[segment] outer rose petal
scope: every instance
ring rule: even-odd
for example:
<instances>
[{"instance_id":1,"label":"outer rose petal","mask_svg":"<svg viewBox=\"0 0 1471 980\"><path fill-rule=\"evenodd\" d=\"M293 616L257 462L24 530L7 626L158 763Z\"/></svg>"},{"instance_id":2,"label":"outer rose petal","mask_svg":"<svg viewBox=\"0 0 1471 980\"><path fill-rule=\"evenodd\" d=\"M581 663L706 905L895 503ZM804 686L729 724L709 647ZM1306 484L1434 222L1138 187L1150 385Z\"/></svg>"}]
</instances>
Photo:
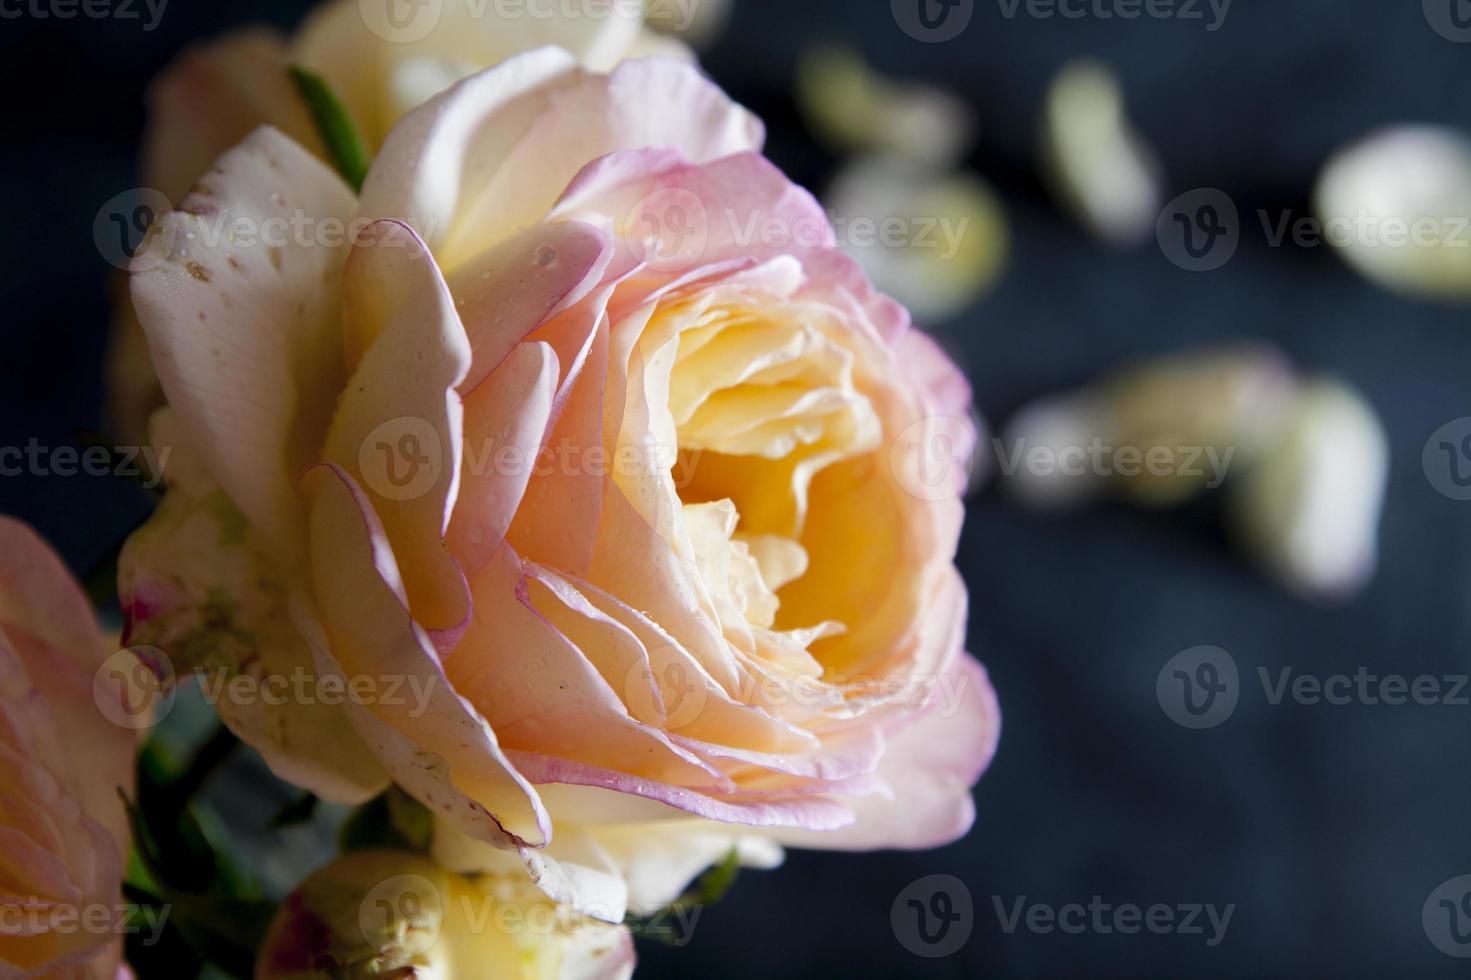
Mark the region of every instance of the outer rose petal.
<instances>
[{"instance_id":1,"label":"outer rose petal","mask_svg":"<svg viewBox=\"0 0 1471 980\"><path fill-rule=\"evenodd\" d=\"M310 504L310 548L316 601L327 636L313 647L320 669L347 677L400 678L425 701L416 705L412 698L382 699L348 708L350 720L375 748L395 780L432 810L456 822L465 832L504 847L545 844L550 832L550 819L533 788L508 761L487 721L451 687L428 636L409 614L399 572L388 540L362 491L340 470L322 466L309 472L302 483Z\"/></svg>"},{"instance_id":2,"label":"outer rose petal","mask_svg":"<svg viewBox=\"0 0 1471 980\"><path fill-rule=\"evenodd\" d=\"M133 298L148 337L162 386L190 441L228 496L282 554L299 554L302 523L294 485L301 471L317 460L343 380L338 322L339 280L348 249L328 247L322 240L292 241L280 248L266 242L271 218L291 229L294 216L306 215L309 236L323 230L321 219L346 219L354 206L351 193L338 177L298 145L275 130L262 129L224 156L184 205L161 220L154 244L133 261ZM248 245L232 243L228 228L242 220L255 232Z\"/></svg>"},{"instance_id":3,"label":"outer rose petal","mask_svg":"<svg viewBox=\"0 0 1471 980\"><path fill-rule=\"evenodd\" d=\"M0 516L0 770L6 777L0 787L0 900L8 904L42 903L73 914L95 904L114 909L121 899L121 882L129 835L118 792L134 793L132 731L110 724L94 699L93 680L109 654L83 593L52 550L24 525ZM78 930L15 928L13 924L0 939L0 976L94 976L93 963L116 969L117 949L105 935Z\"/></svg>"},{"instance_id":4,"label":"outer rose petal","mask_svg":"<svg viewBox=\"0 0 1471 980\"><path fill-rule=\"evenodd\" d=\"M326 461L342 468L367 492L391 544L415 618L425 627L458 636L469 615L468 588L463 574L442 543L459 489L464 410L456 390L471 367L471 350L448 288L422 241L404 224L381 220L360 233L344 270L344 327L352 376L339 402L323 454ZM406 485L398 486L404 464L409 466ZM365 478L364 466L384 467Z\"/></svg>"},{"instance_id":5,"label":"outer rose petal","mask_svg":"<svg viewBox=\"0 0 1471 980\"><path fill-rule=\"evenodd\" d=\"M871 796L851 802L858 819L854 825L831 833L777 831L770 836L789 846L844 850L867 850L879 848L922 849L948 844L964 835L974 822L975 810L970 790L988 766L996 750L1000 732L1000 709L985 670L974 658L964 654L933 692L935 703L930 712L892 737L878 774L892 787L892 799Z\"/></svg>"},{"instance_id":6,"label":"outer rose petal","mask_svg":"<svg viewBox=\"0 0 1471 980\"><path fill-rule=\"evenodd\" d=\"M27 526L11 518L0 516L0 606L0 624L19 626L66 656L90 676L107 656L90 604L58 556Z\"/></svg>"},{"instance_id":7,"label":"outer rose petal","mask_svg":"<svg viewBox=\"0 0 1471 980\"><path fill-rule=\"evenodd\" d=\"M454 268L507 234L542 220L583 164L612 152L664 145L680 149L691 161L702 162L760 147L764 135L759 122L686 63L657 59L624 63L609 76L583 74L566 53L546 48L510 59L494 70L473 76L410 113L387 139L362 192L361 213L370 217L410 217L447 268Z\"/></svg>"},{"instance_id":8,"label":"outer rose petal","mask_svg":"<svg viewBox=\"0 0 1471 980\"><path fill-rule=\"evenodd\" d=\"M453 515L446 541L468 575L474 577L500 547L523 496L536 459L548 434L559 369L555 353L544 343L520 343L485 382L466 399L466 470L462 479L460 500Z\"/></svg>"}]
</instances>

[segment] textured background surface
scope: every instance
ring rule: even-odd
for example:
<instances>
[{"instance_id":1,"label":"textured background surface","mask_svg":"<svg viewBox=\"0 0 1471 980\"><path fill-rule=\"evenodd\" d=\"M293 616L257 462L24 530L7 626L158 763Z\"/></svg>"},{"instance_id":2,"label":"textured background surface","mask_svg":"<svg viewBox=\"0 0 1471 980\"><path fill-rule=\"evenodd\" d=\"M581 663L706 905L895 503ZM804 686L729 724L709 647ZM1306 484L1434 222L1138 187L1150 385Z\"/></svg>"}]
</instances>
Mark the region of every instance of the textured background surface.
<instances>
[{"instance_id":1,"label":"textured background surface","mask_svg":"<svg viewBox=\"0 0 1471 980\"><path fill-rule=\"evenodd\" d=\"M1470 125L1471 48L1438 37L1415 1L1239 0L1217 33L1198 22L1007 19L998 0L977 0L974 22L959 40L927 46L899 32L885 0L738 0L735 20L706 63L714 77L771 121L773 155L801 182L820 188L833 166L802 134L790 96L795 57L812 39L846 36L882 67L958 88L980 112L985 131L971 161L1001 189L1016 235L1008 277L976 310L936 328L974 377L981 409L996 420L1036 393L1076 382L1133 356L1231 337L1269 338L1309 369L1340 373L1362 389L1389 427L1393 457L1380 575L1364 596L1339 608L1317 608L1283 596L1231 556L1209 509L1160 517L1119 508L1066 518L1036 518L986 490L973 501L960 559L972 590L971 646L990 668L1007 718L999 759L977 791L980 820L967 840L940 853L854 856L794 853L783 873L746 875L728 901L704 915L687 950L643 949L644 976L1288 977L1459 976L1465 968L1432 948L1421 926L1421 906L1440 882L1471 871L1471 707L1270 706L1255 669L1440 675L1471 670L1471 506L1437 495L1421 470L1421 447L1440 425L1471 413L1471 310L1399 300L1358 281L1326 250L1269 249L1253 216L1257 208L1304 210L1316 170L1334 148L1378 125L1415 119ZM255 18L291 25L304 5L283 0L173 0L155 32L137 22L0 20L0 71L8 103L0 151L0 445L66 444L75 426L96 426L105 298L91 221L104 200L131 186L143 84L185 42ZM1247 220L1241 251L1222 271L1197 276L1175 269L1155 247L1112 253L1093 245L1048 203L1033 172L1036 117L1047 80L1068 58L1101 55L1121 72L1135 119L1161 153L1176 192L1212 185L1233 195ZM0 509L32 521L84 570L142 514L143 500L116 480L0 478ZM1202 936L1004 933L992 901L1087 902L1096 894L1109 903L1236 903L1226 941L1208 949ZM1249 680L1234 718L1216 730L1189 733L1167 720L1155 700L1155 675L1173 654L1202 643L1229 649ZM973 936L959 953L939 961L916 958L894 938L889 907L911 881L936 872L959 876L974 899Z\"/></svg>"}]
</instances>

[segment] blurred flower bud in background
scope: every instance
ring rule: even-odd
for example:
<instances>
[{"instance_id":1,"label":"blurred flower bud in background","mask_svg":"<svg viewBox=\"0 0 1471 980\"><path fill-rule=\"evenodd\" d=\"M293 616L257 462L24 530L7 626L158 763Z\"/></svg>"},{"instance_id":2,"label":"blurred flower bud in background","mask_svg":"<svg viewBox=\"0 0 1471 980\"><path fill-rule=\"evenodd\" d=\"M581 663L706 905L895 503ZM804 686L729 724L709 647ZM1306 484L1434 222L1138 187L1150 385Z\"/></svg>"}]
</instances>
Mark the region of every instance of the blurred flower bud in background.
<instances>
[{"instance_id":1,"label":"blurred flower bud in background","mask_svg":"<svg viewBox=\"0 0 1471 980\"><path fill-rule=\"evenodd\" d=\"M1153 232L1163 200L1161 168L1154 154L1127 118L1122 90L1117 78L1105 65L1090 61L1075 61L1064 68L1052 83L1046 101L1043 157L1054 189L1063 202L1095 236L1112 244L1127 245L1147 239Z\"/></svg>"},{"instance_id":2,"label":"blurred flower bud in background","mask_svg":"<svg viewBox=\"0 0 1471 980\"><path fill-rule=\"evenodd\" d=\"M809 49L800 62L796 93L807 121L817 137L839 152L892 154L939 170L953 167L973 144L977 127L974 113L960 97L930 85L891 80L874 72L858 52L846 46L822 45Z\"/></svg>"},{"instance_id":3,"label":"blurred flower bud in background","mask_svg":"<svg viewBox=\"0 0 1471 980\"><path fill-rule=\"evenodd\" d=\"M966 170L947 176L931 176L911 163L892 157L873 157L856 160L837 175L825 198L845 251L857 261L879 289L903 303L922 324L945 319L968 307L996 283L1004 267L1010 237L1004 212L992 189L980 176Z\"/></svg>"},{"instance_id":4,"label":"blurred flower bud in background","mask_svg":"<svg viewBox=\"0 0 1471 980\"><path fill-rule=\"evenodd\" d=\"M1282 353L1264 345L1248 345L1155 359L1125 369L1080 392L1037 402L1020 410L1006 429L1007 451L1022 454L1036 446L1051 447L1055 453L1099 447L1103 464L1044 471L1021 465L1009 485L1022 501L1043 507L1079 503L1110 487L1134 502L1152 507L1179 504L1226 477L1208 465L1213 461L1224 467L1249 465L1269 447L1290 406L1296 388L1290 366ZM1169 460L1157 466L1114 466L1109 460L1125 448L1145 459L1153 452L1168 452Z\"/></svg>"},{"instance_id":5,"label":"blurred flower bud in background","mask_svg":"<svg viewBox=\"0 0 1471 980\"><path fill-rule=\"evenodd\" d=\"M1379 132L1339 152L1325 167L1315 192L1315 208L1326 238L1358 272L1381 286L1406 293L1452 298L1471 298L1471 138L1456 129L1428 126L1406 126Z\"/></svg>"},{"instance_id":6,"label":"blurred flower bud in background","mask_svg":"<svg viewBox=\"0 0 1471 980\"><path fill-rule=\"evenodd\" d=\"M1338 381L1320 380L1304 385L1279 436L1264 459L1232 486L1234 523L1244 543L1273 576L1292 591L1314 597L1337 598L1357 592L1371 578L1378 559L1378 531L1388 475L1388 441L1381 422L1360 394Z\"/></svg>"},{"instance_id":7,"label":"blurred flower bud in background","mask_svg":"<svg viewBox=\"0 0 1471 980\"><path fill-rule=\"evenodd\" d=\"M1037 401L1021 409L1009 423L997 452L1010 491L1029 506L1056 508L1079 505L1111 492L1143 506L1160 507L1184 503L1203 491L1229 485L1231 528L1244 548L1271 577L1297 594L1330 599L1349 596L1370 581L1376 561L1378 531L1387 481L1387 441L1376 413L1357 393L1339 381L1298 381L1285 355L1266 345L1248 345L1156 359L1123 369L1081 391Z\"/></svg>"}]
</instances>

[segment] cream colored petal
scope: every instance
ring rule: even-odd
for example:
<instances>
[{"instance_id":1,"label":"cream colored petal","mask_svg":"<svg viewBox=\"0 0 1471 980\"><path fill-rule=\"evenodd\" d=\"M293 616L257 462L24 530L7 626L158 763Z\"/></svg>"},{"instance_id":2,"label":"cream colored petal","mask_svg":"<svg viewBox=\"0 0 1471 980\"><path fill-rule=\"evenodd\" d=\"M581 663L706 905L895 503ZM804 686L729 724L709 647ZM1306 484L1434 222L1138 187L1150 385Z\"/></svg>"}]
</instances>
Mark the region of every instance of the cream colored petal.
<instances>
[{"instance_id":1,"label":"cream colored petal","mask_svg":"<svg viewBox=\"0 0 1471 980\"><path fill-rule=\"evenodd\" d=\"M294 488L301 471L317 461L343 380L339 315L341 271L347 255L345 244L328 245L326 221L336 218L339 235L352 208L352 194L339 178L297 144L274 129L261 129L222 158L193 195L160 221L150 245L133 262L132 296L165 392L189 440L226 493L275 548L289 555L301 549L303 514Z\"/></svg>"}]
</instances>

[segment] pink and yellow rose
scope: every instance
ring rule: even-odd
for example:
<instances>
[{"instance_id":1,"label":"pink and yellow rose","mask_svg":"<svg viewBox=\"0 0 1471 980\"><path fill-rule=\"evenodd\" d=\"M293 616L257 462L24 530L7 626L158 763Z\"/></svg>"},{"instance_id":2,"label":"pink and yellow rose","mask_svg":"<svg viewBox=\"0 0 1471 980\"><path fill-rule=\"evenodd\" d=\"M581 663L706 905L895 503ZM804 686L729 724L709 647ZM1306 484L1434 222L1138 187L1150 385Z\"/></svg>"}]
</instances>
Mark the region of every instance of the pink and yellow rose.
<instances>
[{"instance_id":1,"label":"pink and yellow rose","mask_svg":"<svg viewBox=\"0 0 1471 980\"><path fill-rule=\"evenodd\" d=\"M821 207L761 156L762 126L685 62L637 59L599 75L562 50L540 49L468 78L408 114L389 131L358 199L326 165L277 129L260 129L222 157L134 263L133 296L170 407L156 419L156 438L177 448L166 500L125 551L120 579L134 641L162 647L191 669L205 650L229 671L256 676L306 669L323 678L411 680L429 700L219 704L225 720L283 775L338 801L363 800L395 781L439 816L435 855L451 870L524 871L552 898L609 921L672 901L694 874L735 847L748 864L776 864L783 845L830 848L930 847L963 835L975 816L970 790L994 753L1000 717L983 669L965 652L966 592L953 563L961 523L970 390L954 365L838 251ZM259 229L293 219L308 232L267 244ZM340 244L317 232L328 225L353 230Z\"/></svg>"},{"instance_id":2,"label":"pink and yellow rose","mask_svg":"<svg viewBox=\"0 0 1471 980\"><path fill-rule=\"evenodd\" d=\"M537 0L512 3L466 0L406 3L401 0L329 0L314 9L291 39L265 26L242 27L183 51L151 84L148 94L148 123L143 140L141 171L149 202L157 195L177 204L217 158L262 125L271 125L320 156L324 151L309 113L286 73L288 65L301 65L320 74L342 95L370 150L375 150L394 123L409 110L461 78L535 47L552 44L571 52L589 70L607 70L626 58L653 55L692 57L681 41L645 27L642 6L629 0L588 0L550 5ZM117 304L107 365L110 423L120 438L135 444L145 438L149 414L163 402L143 335L126 301Z\"/></svg>"},{"instance_id":3,"label":"pink and yellow rose","mask_svg":"<svg viewBox=\"0 0 1471 980\"><path fill-rule=\"evenodd\" d=\"M85 596L57 557L32 531L12 519L0 517L0 748L0 977L46 977L58 980L113 980L131 976L121 962L121 884L130 837L119 789L131 794L134 786L132 731L111 723L96 698L111 696L104 684L94 697L94 678L110 654Z\"/></svg>"}]
</instances>

